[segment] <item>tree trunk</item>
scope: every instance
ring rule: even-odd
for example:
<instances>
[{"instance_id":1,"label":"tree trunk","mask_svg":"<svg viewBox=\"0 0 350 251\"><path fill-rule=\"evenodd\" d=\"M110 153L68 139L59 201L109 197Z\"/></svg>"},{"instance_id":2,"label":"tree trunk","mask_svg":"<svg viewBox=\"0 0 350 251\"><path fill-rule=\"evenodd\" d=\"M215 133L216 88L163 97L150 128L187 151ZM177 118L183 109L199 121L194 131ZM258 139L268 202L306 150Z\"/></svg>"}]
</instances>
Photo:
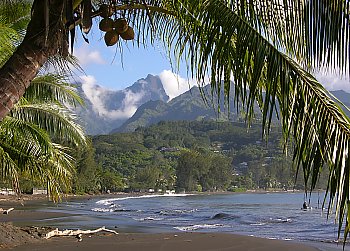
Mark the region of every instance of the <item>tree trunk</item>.
<instances>
[{"instance_id":1,"label":"tree trunk","mask_svg":"<svg viewBox=\"0 0 350 251\"><path fill-rule=\"evenodd\" d=\"M23 95L33 79L37 74L42 65L46 62L49 57L58 54L66 55L68 52L67 32L62 21L62 16L64 9L64 0L35 0L32 7L32 16L24 39L12 56L0 70L0 121L4 118Z\"/></svg>"}]
</instances>

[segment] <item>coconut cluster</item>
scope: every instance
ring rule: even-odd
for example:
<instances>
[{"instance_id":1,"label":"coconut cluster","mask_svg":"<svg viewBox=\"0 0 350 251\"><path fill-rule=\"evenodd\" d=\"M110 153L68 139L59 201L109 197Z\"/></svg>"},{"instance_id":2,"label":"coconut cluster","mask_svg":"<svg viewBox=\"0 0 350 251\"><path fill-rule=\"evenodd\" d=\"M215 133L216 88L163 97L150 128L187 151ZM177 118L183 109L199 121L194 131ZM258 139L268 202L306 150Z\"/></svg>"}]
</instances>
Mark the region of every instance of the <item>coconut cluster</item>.
<instances>
[{"instance_id":1,"label":"coconut cluster","mask_svg":"<svg viewBox=\"0 0 350 251\"><path fill-rule=\"evenodd\" d=\"M104 18L99 22L99 29L102 31L106 32L104 36L104 39L107 46L112 46L116 44L119 40L119 36L120 37L125 40L133 40L135 35L132 27L128 25L128 22L123 18L118 18L114 20L110 17L113 15L113 8L110 6L105 4L100 6L99 13L100 11L100 16Z\"/></svg>"}]
</instances>

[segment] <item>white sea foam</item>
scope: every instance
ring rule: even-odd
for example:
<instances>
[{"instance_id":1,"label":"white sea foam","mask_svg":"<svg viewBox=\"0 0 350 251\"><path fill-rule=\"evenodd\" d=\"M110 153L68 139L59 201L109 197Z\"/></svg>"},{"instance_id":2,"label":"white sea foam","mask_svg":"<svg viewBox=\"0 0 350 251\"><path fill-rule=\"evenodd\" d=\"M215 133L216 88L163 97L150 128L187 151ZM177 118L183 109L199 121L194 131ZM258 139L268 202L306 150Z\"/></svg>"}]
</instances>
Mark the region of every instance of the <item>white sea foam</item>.
<instances>
[{"instance_id":1,"label":"white sea foam","mask_svg":"<svg viewBox=\"0 0 350 251\"><path fill-rule=\"evenodd\" d=\"M212 229L225 227L225 225L221 224L203 224L201 225L184 226L182 227L174 227L174 228L179 230L182 231L193 231L201 229Z\"/></svg>"},{"instance_id":2,"label":"white sea foam","mask_svg":"<svg viewBox=\"0 0 350 251\"><path fill-rule=\"evenodd\" d=\"M288 218L287 219L277 218L276 219L270 218L269 223L288 223L292 222L292 219Z\"/></svg>"},{"instance_id":3,"label":"white sea foam","mask_svg":"<svg viewBox=\"0 0 350 251\"><path fill-rule=\"evenodd\" d=\"M98 212L112 212L116 209L106 208L92 208L91 211Z\"/></svg>"},{"instance_id":4,"label":"white sea foam","mask_svg":"<svg viewBox=\"0 0 350 251\"><path fill-rule=\"evenodd\" d=\"M259 222L261 223L255 223L249 224L252 226L262 226L267 224L265 223Z\"/></svg>"},{"instance_id":5,"label":"white sea foam","mask_svg":"<svg viewBox=\"0 0 350 251\"><path fill-rule=\"evenodd\" d=\"M176 209L172 210L162 210L158 213L161 215L174 216L184 214L189 214L197 211L197 209L185 210Z\"/></svg>"},{"instance_id":6,"label":"white sea foam","mask_svg":"<svg viewBox=\"0 0 350 251\"><path fill-rule=\"evenodd\" d=\"M139 221L160 221L164 219L165 218L150 217L147 217L143 218L133 218L134 220Z\"/></svg>"},{"instance_id":7,"label":"white sea foam","mask_svg":"<svg viewBox=\"0 0 350 251\"><path fill-rule=\"evenodd\" d=\"M192 195L194 194L153 194L155 195L150 195L134 196L117 198L101 200L96 202L96 204L105 205L110 205L115 201L120 201L132 199L143 199L147 198L164 197L183 197Z\"/></svg>"}]
</instances>

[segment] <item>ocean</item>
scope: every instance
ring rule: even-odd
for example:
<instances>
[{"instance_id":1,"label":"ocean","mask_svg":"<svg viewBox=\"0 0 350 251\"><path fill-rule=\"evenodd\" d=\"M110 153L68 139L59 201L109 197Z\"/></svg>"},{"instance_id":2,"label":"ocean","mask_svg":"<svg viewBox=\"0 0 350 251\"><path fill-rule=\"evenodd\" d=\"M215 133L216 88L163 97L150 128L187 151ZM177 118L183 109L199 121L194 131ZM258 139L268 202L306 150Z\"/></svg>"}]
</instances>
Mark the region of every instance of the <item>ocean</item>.
<instances>
[{"instance_id":1,"label":"ocean","mask_svg":"<svg viewBox=\"0 0 350 251\"><path fill-rule=\"evenodd\" d=\"M56 219L49 219L42 222L42 224L61 228L82 229L92 229L104 226L122 232L138 232L151 233L184 231L207 232L219 232L232 233L265 238L289 241L307 242L319 247L324 247L324 250L342 250L342 244L336 245L338 227L332 213L327 220L327 209L321 210L324 194L313 193L311 197L309 210L301 210L305 197L304 193L231 193L229 194L182 194L148 195L122 197L118 196L106 199L92 198L94 199L64 202L54 206L47 207L42 210L68 213L72 216Z\"/></svg>"}]
</instances>

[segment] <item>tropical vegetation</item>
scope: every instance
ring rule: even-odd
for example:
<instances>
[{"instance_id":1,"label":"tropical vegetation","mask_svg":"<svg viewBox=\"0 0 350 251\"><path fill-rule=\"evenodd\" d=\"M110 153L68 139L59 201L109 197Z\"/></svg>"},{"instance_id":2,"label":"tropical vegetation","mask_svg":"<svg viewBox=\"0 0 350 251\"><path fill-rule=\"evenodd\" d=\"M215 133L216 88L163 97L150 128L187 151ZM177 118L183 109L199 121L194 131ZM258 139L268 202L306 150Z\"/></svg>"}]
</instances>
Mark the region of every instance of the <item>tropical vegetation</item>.
<instances>
[{"instance_id":1,"label":"tropical vegetation","mask_svg":"<svg viewBox=\"0 0 350 251\"><path fill-rule=\"evenodd\" d=\"M95 1L89 0L48 1L34 0L32 6L32 13L25 37L15 52L0 70L0 117L4 118L23 95L26 89L48 58L57 54L68 56L68 36L70 32L71 44L74 40L76 24L81 24L82 30L88 34L91 27L93 18L101 14L111 12L116 18L123 17L132 25L135 31L136 45L151 43L159 39L164 42L168 49L170 58L185 58L190 73L201 82L209 74L213 92L223 92L228 97L233 89L237 104L243 104L248 120L252 116L254 104L257 101L263 114L263 135L267 136L270 130L270 118L276 109L280 117L286 146L291 139L294 150L294 164L304 172L305 185L309 182L312 189L315 185L321 169L329 168L328 192L330 209L335 207L340 229L344 220L349 224L349 181L350 177L349 144L350 131L349 120L323 87L312 75L314 71L329 69L336 70L343 74L348 74L350 53L349 40L350 29L349 22L350 4L343 0L319 0L313 1L305 0L289 1L272 0L254 1L215 0L144 0L140 1L108 0ZM108 4L106 12L99 8L101 4ZM345 237L350 229L345 227ZM13 1L6 0L5 5ZM174 66L181 61L176 60Z\"/></svg>"},{"instance_id":2,"label":"tropical vegetation","mask_svg":"<svg viewBox=\"0 0 350 251\"><path fill-rule=\"evenodd\" d=\"M37 77L33 80L24 97L15 105L10 114L3 119L0 124L0 144L1 160L0 167L3 179L10 181L18 193L20 192L20 179L28 179L32 181L34 185L47 188L52 198L57 199L59 195L63 191L70 191L71 184L71 180L75 172L75 164L70 147L75 147L85 144L85 137L82 128L75 121L67 107L62 104L68 104L74 102L79 102L80 99L73 90L71 86L63 81L62 77L50 74Z\"/></svg>"},{"instance_id":3,"label":"tropical vegetation","mask_svg":"<svg viewBox=\"0 0 350 251\"><path fill-rule=\"evenodd\" d=\"M82 104L82 100L75 91L73 86L67 83L65 76L52 74L41 74L33 79L25 94L13 108L8 116L3 119L0 124L0 165L1 179L5 185L13 187L18 194L24 189L26 184L30 184L27 189L38 186L47 188L51 198L57 200L61 191L69 191L71 186L71 180L75 172L74 160L70 148L85 144L85 137L82 128L75 121L73 114L69 111L68 106ZM2 40L0 65L3 65L15 50L16 46L23 37L26 26L29 20L30 4L16 4L18 10L15 15L8 15L8 11L2 3L0 7L0 21ZM20 184L25 184L21 188Z\"/></svg>"},{"instance_id":4,"label":"tropical vegetation","mask_svg":"<svg viewBox=\"0 0 350 251\"><path fill-rule=\"evenodd\" d=\"M292 156L287 155L283 152L281 128L276 125L272 126L269 141L267 142L261 141L261 125L254 123L248 131L244 122L220 122L213 120L203 121L164 121L146 128L139 128L133 133L119 133L108 135L94 136L92 140L95 152L96 169L100 168L105 171L118 176L121 182L119 187L113 188L109 187L110 191L147 191L151 189L155 190L200 191L241 191L257 189L262 190L283 190L304 189L302 175L296 176L296 170L292 164ZM317 185L318 189L326 189L328 173L325 169L321 174Z\"/></svg>"}]
</instances>

